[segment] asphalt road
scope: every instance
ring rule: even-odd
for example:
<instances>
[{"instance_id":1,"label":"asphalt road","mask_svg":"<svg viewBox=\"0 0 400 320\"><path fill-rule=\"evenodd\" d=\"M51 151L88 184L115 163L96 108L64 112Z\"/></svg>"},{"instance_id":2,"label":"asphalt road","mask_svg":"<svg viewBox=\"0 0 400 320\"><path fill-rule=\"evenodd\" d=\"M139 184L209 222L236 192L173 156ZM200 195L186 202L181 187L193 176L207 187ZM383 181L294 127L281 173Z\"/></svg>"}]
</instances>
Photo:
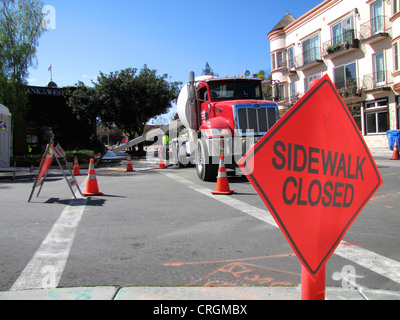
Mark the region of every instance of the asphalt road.
<instances>
[{"instance_id":1,"label":"asphalt road","mask_svg":"<svg viewBox=\"0 0 400 320\"><path fill-rule=\"evenodd\" d=\"M250 183L244 177L229 177L230 187L237 192L230 196L212 196L211 191L215 190L215 183L200 182L193 168L179 169L175 167L157 171L157 163L134 162L135 173L122 172L124 162L118 167L96 169L97 182L104 195L75 200L62 176L52 176L47 179L39 197L34 196L31 202L27 202L33 183L32 179L0 180L0 292L9 290L64 287L120 286L200 287L207 286L298 286L301 281L301 265ZM400 213L398 209L400 202L400 161L391 161L385 154L375 156L384 184L368 204L345 236L344 240L327 264L327 287L352 287L400 291ZM84 175L77 177L83 192L86 186L86 170L81 170Z\"/></svg>"}]
</instances>

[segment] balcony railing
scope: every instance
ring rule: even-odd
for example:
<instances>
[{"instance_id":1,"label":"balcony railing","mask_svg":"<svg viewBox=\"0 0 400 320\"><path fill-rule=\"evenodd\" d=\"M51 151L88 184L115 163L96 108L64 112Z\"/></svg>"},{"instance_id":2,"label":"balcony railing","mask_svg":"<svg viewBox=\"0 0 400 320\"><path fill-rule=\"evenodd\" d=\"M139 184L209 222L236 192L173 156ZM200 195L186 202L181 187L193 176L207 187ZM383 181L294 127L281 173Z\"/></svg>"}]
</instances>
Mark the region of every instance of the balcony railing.
<instances>
[{"instance_id":1,"label":"balcony railing","mask_svg":"<svg viewBox=\"0 0 400 320\"><path fill-rule=\"evenodd\" d=\"M337 87L338 91L344 100L347 101L348 99L353 100L351 101L357 100L362 97L362 85L360 79L351 78L346 81L339 82L335 83L336 87Z\"/></svg>"},{"instance_id":2,"label":"balcony railing","mask_svg":"<svg viewBox=\"0 0 400 320\"><path fill-rule=\"evenodd\" d=\"M365 23L360 26L360 40L364 43L372 43L380 40L381 39L386 38L391 34L392 30L392 26L389 20L389 17L383 16L379 16Z\"/></svg>"},{"instance_id":3,"label":"balcony railing","mask_svg":"<svg viewBox=\"0 0 400 320\"><path fill-rule=\"evenodd\" d=\"M304 52L300 55L296 56L294 61L296 69L300 70L304 70L312 67L316 65L317 64L323 63L323 61L321 57L321 49L320 47L316 47Z\"/></svg>"},{"instance_id":4,"label":"balcony railing","mask_svg":"<svg viewBox=\"0 0 400 320\"><path fill-rule=\"evenodd\" d=\"M391 71L387 70L383 70L371 74L365 75L363 81L363 90L367 91L387 91L391 90L390 85L393 84L393 79Z\"/></svg>"},{"instance_id":5,"label":"balcony railing","mask_svg":"<svg viewBox=\"0 0 400 320\"><path fill-rule=\"evenodd\" d=\"M275 67L276 68L271 71L273 72L278 71L285 75L292 73L296 73L296 69L295 67L294 60L290 61L291 60L283 60L281 64L280 62L280 65Z\"/></svg>"},{"instance_id":6,"label":"balcony railing","mask_svg":"<svg viewBox=\"0 0 400 320\"><path fill-rule=\"evenodd\" d=\"M323 47L324 51L324 58L327 59L347 53L353 49L358 49L360 46L360 40L356 38L355 30L347 30L342 32L343 33L336 37L331 39L330 41L325 42Z\"/></svg>"}]
</instances>

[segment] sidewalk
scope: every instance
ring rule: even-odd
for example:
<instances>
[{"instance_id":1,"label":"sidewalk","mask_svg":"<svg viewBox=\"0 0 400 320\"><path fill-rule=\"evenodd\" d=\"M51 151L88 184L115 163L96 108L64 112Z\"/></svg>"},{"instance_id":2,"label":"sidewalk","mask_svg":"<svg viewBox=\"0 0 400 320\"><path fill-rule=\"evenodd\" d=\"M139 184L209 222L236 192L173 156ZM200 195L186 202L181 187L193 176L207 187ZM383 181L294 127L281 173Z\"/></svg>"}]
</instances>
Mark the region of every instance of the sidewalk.
<instances>
[{"instance_id":1,"label":"sidewalk","mask_svg":"<svg viewBox=\"0 0 400 320\"><path fill-rule=\"evenodd\" d=\"M182 300L228 300L234 300L238 301L243 300L301 300L301 295L300 288L286 287L125 287L121 288L115 287L82 287L78 288L63 288L8 292L0 292L0 300L165 300L173 300L177 301ZM400 293L391 291L362 289L358 289L326 288L326 300L400 300Z\"/></svg>"}]
</instances>

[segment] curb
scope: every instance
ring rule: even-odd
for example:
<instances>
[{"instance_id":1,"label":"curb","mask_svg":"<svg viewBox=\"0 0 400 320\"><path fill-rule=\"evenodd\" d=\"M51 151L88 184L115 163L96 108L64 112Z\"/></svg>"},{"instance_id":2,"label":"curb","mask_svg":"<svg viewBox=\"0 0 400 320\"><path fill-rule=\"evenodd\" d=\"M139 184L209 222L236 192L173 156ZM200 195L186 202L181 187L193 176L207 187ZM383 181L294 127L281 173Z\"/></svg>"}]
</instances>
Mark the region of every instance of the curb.
<instances>
[{"instance_id":1,"label":"curb","mask_svg":"<svg viewBox=\"0 0 400 320\"><path fill-rule=\"evenodd\" d=\"M301 300L301 296L300 287L123 287L106 286L102 287L86 287L64 288L17 291L0 292L0 300L133 300L177 301L190 300L237 300ZM326 300L400 300L400 293L392 291L364 289L326 288Z\"/></svg>"}]
</instances>

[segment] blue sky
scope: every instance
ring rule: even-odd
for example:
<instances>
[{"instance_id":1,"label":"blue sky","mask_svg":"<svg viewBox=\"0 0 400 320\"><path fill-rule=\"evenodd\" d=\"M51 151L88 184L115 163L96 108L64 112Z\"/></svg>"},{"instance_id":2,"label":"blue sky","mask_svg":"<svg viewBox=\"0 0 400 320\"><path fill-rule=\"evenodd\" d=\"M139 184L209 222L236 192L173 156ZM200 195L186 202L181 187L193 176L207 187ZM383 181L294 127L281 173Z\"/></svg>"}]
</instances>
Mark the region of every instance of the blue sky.
<instances>
[{"instance_id":1,"label":"blue sky","mask_svg":"<svg viewBox=\"0 0 400 320\"><path fill-rule=\"evenodd\" d=\"M246 69L255 74L260 70L270 70L269 46L267 34L281 19L288 11L297 18L319 4L323 0L290 0L282 1L256 0L205 0L201 1L165 0L44 0L44 4L53 6L56 10L55 29L48 30L39 40L36 66L31 68L28 81L29 85L46 86L50 79L49 65L52 65L53 80L60 87L76 84L79 80L90 86L92 80L96 80L99 72L108 73L130 67L140 69L145 64L152 69L156 69L159 75L168 74L171 81L187 82L190 70L200 76L207 61L213 70L221 76L242 75Z\"/></svg>"},{"instance_id":2,"label":"blue sky","mask_svg":"<svg viewBox=\"0 0 400 320\"><path fill-rule=\"evenodd\" d=\"M171 80L186 82L191 70L200 76L206 62L221 76L243 74L246 69L253 73L270 68L268 33L288 11L297 18L319 4L322 0L287 0L283 6L279 1L255 0L206 0L200 1L166 0L80 0L45 0L44 5L53 5L56 10L56 29L48 30L40 39L37 55L37 66L30 69L29 85L45 86L50 79L50 74L47 70L49 65L53 65L53 80L60 86L74 85L78 80L90 85L100 72L108 73L130 67L141 69L145 63L149 68L156 69L160 75L166 73L170 76Z\"/></svg>"}]
</instances>

